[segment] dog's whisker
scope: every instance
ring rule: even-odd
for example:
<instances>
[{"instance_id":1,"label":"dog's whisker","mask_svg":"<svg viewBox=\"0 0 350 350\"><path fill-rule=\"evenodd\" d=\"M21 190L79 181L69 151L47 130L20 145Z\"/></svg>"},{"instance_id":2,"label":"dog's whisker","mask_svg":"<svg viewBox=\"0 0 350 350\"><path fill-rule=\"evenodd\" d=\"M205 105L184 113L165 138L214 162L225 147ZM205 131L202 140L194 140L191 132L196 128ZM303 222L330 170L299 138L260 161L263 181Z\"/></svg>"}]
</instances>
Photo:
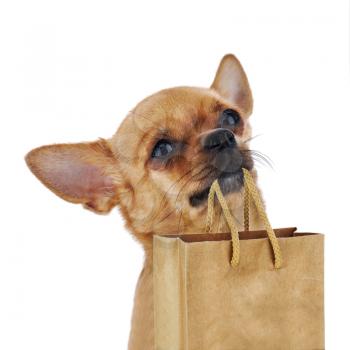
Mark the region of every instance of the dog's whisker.
<instances>
[{"instance_id":1,"label":"dog's whisker","mask_svg":"<svg viewBox=\"0 0 350 350\"><path fill-rule=\"evenodd\" d=\"M271 164L272 163L270 163L265 159L257 155L252 155L252 158L256 164L261 164L259 165L267 166L271 168L273 168Z\"/></svg>"},{"instance_id":2,"label":"dog's whisker","mask_svg":"<svg viewBox=\"0 0 350 350\"><path fill-rule=\"evenodd\" d=\"M252 157L256 162L260 161L261 164L264 164L268 166L272 169L273 169L273 164L267 159L263 156L257 154L253 154L255 155L252 155Z\"/></svg>"},{"instance_id":3,"label":"dog's whisker","mask_svg":"<svg viewBox=\"0 0 350 350\"><path fill-rule=\"evenodd\" d=\"M241 151L244 153L249 153L254 161L258 162L258 164L260 159L260 164L263 164L268 166L273 169L273 163L271 159L271 158L259 151L248 149L244 150Z\"/></svg>"},{"instance_id":4,"label":"dog's whisker","mask_svg":"<svg viewBox=\"0 0 350 350\"><path fill-rule=\"evenodd\" d=\"M159 221L156 223L158 224L162 222L177 210L177 209L176 205L180 197L188 184L192 181L193 181L194 177L198 175L208 168L206 167L205 167L189 178L186 182L180 189L175 200L174 206L175 208L168 213ZM197 186L197 190L201 187L203 186L204 179L208 177L210 175L216 170L214 169L210 169L202 178L203 180L198 183ZM155 216L156 218L161 211Z\"/></svg>"},{"instance_id":5,"label":"dog's whisker","mask_svg":"<svg viewBox=\"0 0 350 350\"><path fill-rule=\"evenodd\" d=\"M263 136L263 134L258 134L256 135L255 135L243 141L243 143L247 143L253 140L258 137Z\"/></svg>"},{"instance_id":6,"label":"dog's whisker","mask_svg":"<svg viewBox=\"0 0 350 350\"><path fill-rule=\"evenodd\" d=\"M269 156L265 154L260 151L254 150L252 150L250 151L256 154L259 154L267 159L272 162L272 160Z\"/></svg>"},{"instance_id":7,"label":"dog's whisker","mask_svg":"<svg viewBox=\"0 0 350 350\"><path fill-rule=\"evenodd\" d=\"M161 200L161 205L165 203L164 202L169 193L171 189L175 186L188 175L198 168L191 168L184 174L180 177L174 182L170 186L164 193Z\"/></svg>"},{"instance_id":8,"label":"dog's whisker","mask_svg":"<svg viewBox=\"0 0 350 350\"><path fill-rule=\"evenodd\" d=\"M171 211L171 212L167 214L159 221L156 223L158 224L163 221L173 213L176 209L176 204L181 194L188 184L190 182L194 179L194 177L198 175L203 171L204 171L206 167L202 167L204 168L202 169L188 179L185 183L180 189L175 200L175 209ZM155 220L163 210L164 209L161 209L153 216L152 220ZM180 178L182 179L191 172L194 172L192 171L197 169L195 168L193 169L191 169L183 176ZM163 203L161 204L165 204L165 198L166 198L169 191L169 189L163 196ZM165 205L160 205L161 208Z\"/></svg>"}]
</instances>

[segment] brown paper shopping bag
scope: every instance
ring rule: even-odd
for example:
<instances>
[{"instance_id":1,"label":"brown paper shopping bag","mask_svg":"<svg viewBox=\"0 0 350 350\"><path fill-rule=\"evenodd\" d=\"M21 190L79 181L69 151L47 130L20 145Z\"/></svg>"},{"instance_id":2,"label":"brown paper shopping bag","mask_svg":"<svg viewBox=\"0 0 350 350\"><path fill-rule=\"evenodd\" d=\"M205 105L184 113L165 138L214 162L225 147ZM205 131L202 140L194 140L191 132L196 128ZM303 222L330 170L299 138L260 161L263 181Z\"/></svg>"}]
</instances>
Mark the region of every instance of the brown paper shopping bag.
<instances>
[{"instance_id":1,"label":"brown paper shopping bag","mask_svg":"<svg viewBox=\"0 0 350 350\"><path fill-rule=\"evenodd\" d=\"M264 212L260 197L248 172L244 170L245 180L245 191L254 202L266 229L265 231L246 231L238 233L217 182L212 186L208 203L208 228L211 222L214 194L216 194L232 233L167 236L154 236L154 292L155 350L309 350L324 349L323 272L323 234L297 232L295 228L272 229Z\"/></svg>"}]
</instances>

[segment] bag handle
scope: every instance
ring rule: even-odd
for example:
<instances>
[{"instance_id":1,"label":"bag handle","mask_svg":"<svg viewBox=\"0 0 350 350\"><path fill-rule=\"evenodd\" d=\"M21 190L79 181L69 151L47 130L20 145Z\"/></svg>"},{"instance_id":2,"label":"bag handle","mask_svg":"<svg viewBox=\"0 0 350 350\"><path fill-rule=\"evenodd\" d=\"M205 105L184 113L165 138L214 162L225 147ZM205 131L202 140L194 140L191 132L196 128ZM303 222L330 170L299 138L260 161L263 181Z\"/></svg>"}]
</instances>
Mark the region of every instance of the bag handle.
<instances>
[{"instance_id":1,"label":"bag handle","mask_svg":"<svg viewBox=\"0 0 350 350\"><path fill-rule=\"evenodd\" d=\"M244 218L244 223L245 229L249 228L249 199L252 199L257 209L259 216L263 223L273 250L274 258L274 267L277 269L281 268L282 264L282 255L278 240L274 232L266 214L261 198L253 179L249 171L243 168L244 182L245 211ZM231 266L235 266L239 265L240 253L239 234L233 217L229 209L226 201L219 185L218 180L215 180L210 189L208 197L208 209L206 227L206 232L210 232L211 230L214 214L214 197L216 195L231 233L233 253L231 261Z\"/></svg>"},{"instance_id":2,"label":"bag handle","mask_svg":"<svg viewBox=\"0 0 350 350\"><path fill-rule=\"evenodd\" d=\"M250 229L250 195L247 186L245 186L244 191L244 229L245 231L249 231Z\"/></svg>"}]
</instances>

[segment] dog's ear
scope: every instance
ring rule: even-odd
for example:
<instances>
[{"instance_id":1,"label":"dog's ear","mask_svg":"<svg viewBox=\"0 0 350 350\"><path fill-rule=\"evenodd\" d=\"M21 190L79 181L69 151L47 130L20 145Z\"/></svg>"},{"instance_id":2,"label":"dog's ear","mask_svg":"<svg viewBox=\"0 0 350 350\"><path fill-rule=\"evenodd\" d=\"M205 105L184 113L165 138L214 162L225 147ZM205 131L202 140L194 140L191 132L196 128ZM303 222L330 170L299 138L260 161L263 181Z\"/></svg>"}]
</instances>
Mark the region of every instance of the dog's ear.
<instances>
[{"instance_id":1,"label":"dog's ear","mask_svg":"<svg viewBox=\"0 0 350 350\"><path fill-rule=\"evenodd\" d=\"M219 66L214 80L211 86L211 88L217 91L222 96L230 101L241 109L245 115L251 114L253 106L253 100L252 95L247 77L238 59L233 54L227 54L222 59Z\"/></svg>"},{"instance_id":2,"label":"dog's ear","mask_svg":"<svg viewBox=\"0 0 350 350\"><path fill-rule=\"evenodd\" d=\"M98 213L107 213L118 203L117 192L118 181L120 182L118 171L117 160L113 154L107 141L102 139L95 142L71 144L62 144L43 146L35 149L28 153L25 158L30 169L41 182L57 195L70 202L83 204L86 208Z\"/></svg>"}]
</instances>

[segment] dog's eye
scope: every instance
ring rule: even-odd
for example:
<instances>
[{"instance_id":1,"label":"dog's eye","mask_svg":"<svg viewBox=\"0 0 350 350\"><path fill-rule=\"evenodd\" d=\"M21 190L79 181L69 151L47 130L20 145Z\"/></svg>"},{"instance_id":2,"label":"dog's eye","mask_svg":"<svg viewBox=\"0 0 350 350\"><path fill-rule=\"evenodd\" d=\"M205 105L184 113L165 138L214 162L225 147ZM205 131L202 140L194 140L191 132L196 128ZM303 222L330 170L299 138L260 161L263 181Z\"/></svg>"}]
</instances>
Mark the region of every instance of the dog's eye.
<instances>
[{"instance_id":1,"label":"dog's eye","mask_svg":"<svg viewBox=\"0 0 350 350\"><path fill-rule=\"evenodd\" d=\"M151 157L154 158L164 158L168 156L172 153L174 149L174 145L169 141L164 139L158 141L153 150L152 153Z\"/></svg>"},{"instance_id":2,"label":"dog's eye","mask_svg":"<svg viewBox=\"0 0 350 350\"><path fill-rule=\"evenodd\" d=\"M227 109L223 111L220 117L220 126L223 127L233 127L239 123L240 119L239 113L232 109Z\"/></svg>"}]
</instances>

